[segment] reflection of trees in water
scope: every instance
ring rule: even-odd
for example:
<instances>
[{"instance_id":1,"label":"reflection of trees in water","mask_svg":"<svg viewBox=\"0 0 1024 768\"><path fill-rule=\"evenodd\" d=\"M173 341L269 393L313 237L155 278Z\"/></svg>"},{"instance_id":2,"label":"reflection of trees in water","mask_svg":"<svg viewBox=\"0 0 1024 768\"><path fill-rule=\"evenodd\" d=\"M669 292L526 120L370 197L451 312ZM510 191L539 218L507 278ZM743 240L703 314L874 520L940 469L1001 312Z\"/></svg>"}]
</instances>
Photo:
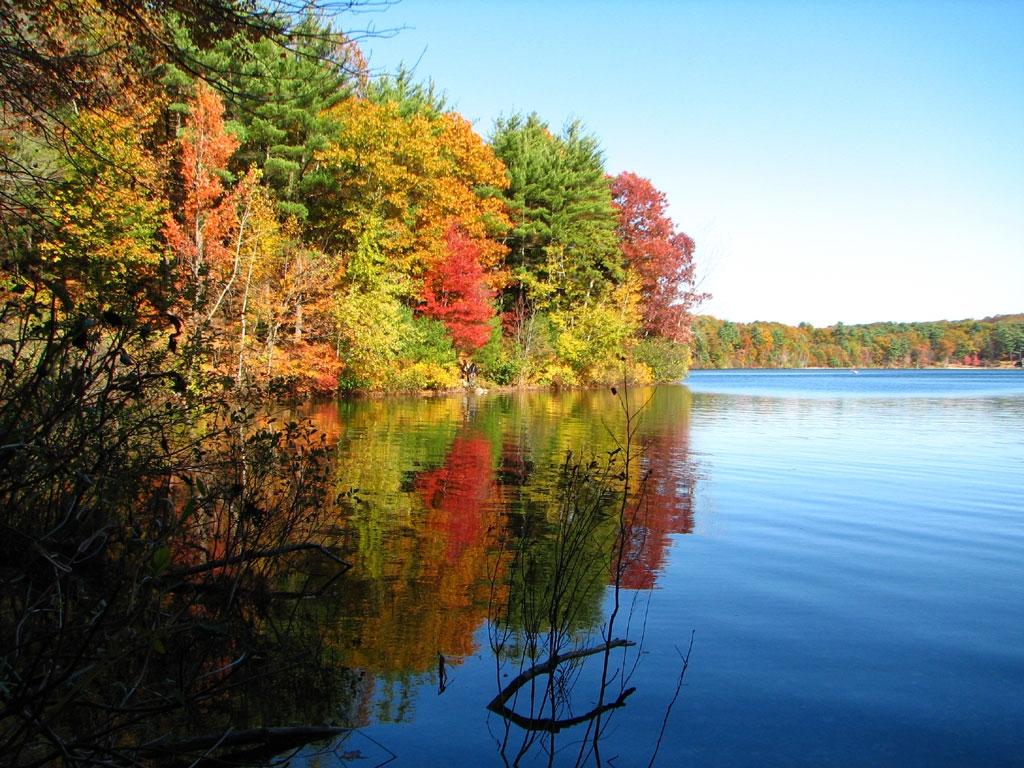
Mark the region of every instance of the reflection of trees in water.
<instances>
[{"instance_id":1,"label":"reflection of trees in water","mask_svg":"<svg viewBox=\"0 0 1024 768\"><path fill-rule=\"evenodd\" d=\"M444 466L420 474L414 485L428 512L426 526L435 531L446 543L445 558L449 566L458 564L464 551L480 539L482 530L488 523L487 507L499 507L499 489L492 464L492 445L486 438L476 435L461 435L453 442Z\"/></svg>"},{"instance_id":2,"label":"reflection of trees in water","mask_svg":"<svg viewBox=\"0 0 1024 768\"><path fill-rule=\"evenodd\" d=\"M506 600L494 599L489 630L500 689L487 708L502 719L494 734L503 762L515 766L538 750L553 760L560 732L585 726L585 733L571 736L581 755L593 752L587 744L592 729L600 730L600 717L624 705L633 691L627 686L628 674L609 673L612 652L633 646L631 641L613 636L616 630L613 617L601 629L599 642L593 637L609 576L618 585L618 551L628 522L620 501L628 497L630 463L609 455L607 462L573 460L570 454L561 468L561 481L553 489L540 536L527 513L527 522L509 543L509 587ZM585 664L595 658L600 666L595 689L594 666Z\"/></svg>"},{"instance_id":3,"label":"reflection of trees in water","mask_svg":"<svg viewBox=\"0 0 1024 768\"><path fill-rule=\"evenodd\" d=\"M338 643L347 663L374 672L377 685L376 716L383 721L402 721L411 718L414 688L436 670L439 652L453 662L476 651L473 634L486 618L491 556L500 537L500 490L496 482L491 441L469 428L449 423L434 427L438 434L455 434L443 453L443 463L430 469L413 469L429 463L432 453L421 451L423 445L439 445L435 440L424 441L422 435L386 451L408 459L397 466L379 468L375 477L367 467L362 468L363 492L375 500L386 499L400 489L403 498L390 510L370 503L351 503L346 532L349 547L359 554L342 601ZM386 441L396 434L378 423L379 432L365 436ZM396 507L404 512L388 515ZM370 453L385 452L374 447Z\"/></svg>"},{"instance_id":4,"label":"reflection of trees in water","mask_svg":"<svg viewBox=\"0 0 1024 768\"><path fill-rule=\"evenodd\" d=\"M317 588L336 584L346 568L322 542L327 467L321 442L308 426L296 422L268 430L243 410L212 411L201 425L149 423L165 428L161 455L92 437L96 450L108 451L109 468L76 489L66 481L80 475L72 461L92 461L96 455L33 458L32 469L43 473L29 485L8 464L1 476L5 528L33 546L0 545L0 754L5 765L130 765L159 760L197 761L217 750L300 744L326 731L304 726L329 722L362 696L360 674L326 652L324 612L331 596ZM284 724L305 724L297 729L262 730ZM78 420L89 414L80 408L67 415Z\"/></svg>"},{"instance_id":5,"label":"reflection of trees in water","mask_svg":"<svg viewBox=\"0 0 1024 768\"><path fill-rule=\"evenodd\" d=\"M636 398L647 403L637 425L636 442L639 469L630 480L634 494L643 483L644 501L630 529L634 548L622 586L635 589L650 589L664 563L672 535L693 531L692 500L695 478L688 446L691 395L684 387L662 387L655 390L638 390ZM546 393L532 393L524 399L521 409L510 416L514 428L506 429L499 477L510 500L511 528L518 533L521 526L542 527L539 520L552 512L550 492L557 480L557 461L567 451L584 449L598 455L614 448L613 434L622 428L621 417L612 407L615 399L606 391L574 393L564 398Z\"/></svg>"},{"instance_id":6,"label":"reflection of trees in water","mask_svg":"<svg viewBox=\"0 0 1024 768\"><path fill-rule=\"evenodd\" d=\"M671 535L691 533L693 529L693 496L695 485L695 473L689 453L689 422L691 395L682 387L665 387L658 390L641 415L645 426L638 432L639 458L644 494L632 531L633 548L621 586L631 589L653 589L657 575L664 566Z\"/></svg>"},{"instance_id":7,"label":"reflection of trees in water","mask_svg":"<svg viewBox=\"0 0 1024 768\"><path fill-rule=\"evenodd\" d=\"M561 394L523 393L474 399L453 398L358 401L328 407L326 429L338 439L334 472L336 490L344 495L338 526L341 548L354 564L339 592L334 646L345 665L365 669L374 689L373 716L387 722L412 718L415 687L438 674L438 653L448 666L475 652L474 637L495 602L509 607L506 624L514 630L503 645L504 659L527 651L535 661L555 646L531 645L526 636L538 636L554 625L563 628L556 646L576 648L600 626L607 587L616 577L607 555L620 532L615 493L594 489L592 522L571 569L565 566L564 521L558 505L565 488L564 462L567 451L607 458L624 423L613 395L604 390ZM688 444L689 394L681 387L657 391L637 425L635 469L627 481L633 499L648 473L645 498L628 520L620 587L649 588L663 564L671 535L692 529ZM564 593L558 611L542 608L539 595Z\"/></svg>"},{"instance_id":8,"label":"reflection of trees in water","mask_svg":"<svg viewBox=\"0 0 1024 768\"><path fill-rule=\"evenodd\" d=\"M507 539L509 587L502 600L496 593L490 616L489 633L499 689L487 708L501 719L492 731L501 759L507 766L538 762L581 765L602 765L602 742L611 714L625 705L635 689L629 684L640 653L629 632L642 632L646 607L640 605L636 591L628 598L623 588L638 583L653 585L653 575L662 558L670 524L688 518L689 507L657 488L658 496L649 498L646 471L651 465L650 447L672 446L664 432L639 438L641 422L627 391L618 397L623 415L621 441L610 433L614 446L601 457L576 459L568 452L555 484L549 487L548 504L538 511L533 497L518 511L522 522ZM659 544L653 559L648 556L647 543ZM641 466L639 446L648 448ZM681 661L680 683L687 664ZM663 462L665 451L652 458ZM656 752L660 739L648 747ZM669 437L681 433L668 429Z\"/></svg>"}]
</instances>

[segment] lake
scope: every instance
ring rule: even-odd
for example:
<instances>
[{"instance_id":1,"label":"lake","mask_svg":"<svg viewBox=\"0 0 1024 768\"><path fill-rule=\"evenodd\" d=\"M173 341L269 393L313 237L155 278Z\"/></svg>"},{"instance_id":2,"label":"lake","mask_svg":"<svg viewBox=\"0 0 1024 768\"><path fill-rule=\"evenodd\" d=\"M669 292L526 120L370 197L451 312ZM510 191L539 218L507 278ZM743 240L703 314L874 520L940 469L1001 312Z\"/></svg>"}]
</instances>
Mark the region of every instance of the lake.
<instances>
[{"instance_id":1,"label":"lake","mask_svg":"<svg viewBox=\"0 0 1024 768\"><path fill-rule=\"evenodd\" d=\"M758 766L980 766L1021 765L1024 749L1024 372L986 371L696 371L681 385L627 393L635 416L629 476L621 480L625 427L622 391L548 392L355 401L318 406L306 412L337 446L335 476L343 501L336 542L353 564L332 613L334 649L353 681L337 721L357 729L329 747L306 747L296 764L404 765L649 765ZM553 652L579 656L549 669L543 666ZM609 638L636 643L608 649Z\"/></svg>"}]
</instances>

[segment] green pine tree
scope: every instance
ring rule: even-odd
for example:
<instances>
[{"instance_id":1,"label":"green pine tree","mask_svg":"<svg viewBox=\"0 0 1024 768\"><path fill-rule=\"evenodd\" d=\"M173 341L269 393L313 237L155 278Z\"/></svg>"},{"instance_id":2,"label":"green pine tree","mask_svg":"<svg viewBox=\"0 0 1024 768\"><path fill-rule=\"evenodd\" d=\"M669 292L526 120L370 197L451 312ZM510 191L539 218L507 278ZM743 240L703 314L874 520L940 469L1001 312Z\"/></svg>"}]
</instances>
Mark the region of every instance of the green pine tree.
<instances>
[{"instance_id":1,"label":"green pine tree","mask_svg":"<svg viewBox=\"0 0 1024 768\"><path fill-rule=\"evenodd\" d=\"M503 299L507 305L525 298L539 311L565 310L598 299L624 277L624 265L616 234L617 220L598 142L577 121L567 126L561 135L554 135L535 114L499 120L491 140L498 157L507 165L510 181L506 196L515 224L508 239L510 250L508 261L514 280Z\"/></svg>"},{"instance_id":2,"label":"green pine tree","mask_svg":"<svg viewBox=\"0 0 1024 768\"><path fill-rule=\"evenodd\" d=\"M274 190L280 212L306 220L309 212L303 201L304 194L316 184L315 152L323 149L340 128L324 114L327 109L354 94L361 86L366 68L357 47L343 35L311 15L282 31L282 37L254 39L241 33L202 52L193 46L195 69L189 73L176 66L167 67L162 82L178 98L169 109L180 112L197 74L212 83L223 95L233 131L242 143L233 160L233 170L244 170L254 165L262 169L264 182ZM189 46L187 31L180 24L176 32L181 47Z\"/></svg>"}]
</instances>

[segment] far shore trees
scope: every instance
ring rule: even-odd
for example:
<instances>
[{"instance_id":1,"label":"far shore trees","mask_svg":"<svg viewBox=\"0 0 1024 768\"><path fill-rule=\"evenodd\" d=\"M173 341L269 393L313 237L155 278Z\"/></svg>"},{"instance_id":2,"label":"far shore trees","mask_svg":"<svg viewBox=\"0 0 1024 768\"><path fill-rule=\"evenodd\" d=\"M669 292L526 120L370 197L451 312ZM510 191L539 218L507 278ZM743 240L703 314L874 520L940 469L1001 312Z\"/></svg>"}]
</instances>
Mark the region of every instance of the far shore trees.
<instances>
[{"instance_id":1,"label":"far shore trees","mask_svg":"<svg viewBox=\"0 0 1024 768\"><path fill-rule=\"evenodd\" d=\"M768 322L734 323L700 315L694 319L693 366L700 368L812 367L897 368L914 368L934 366L987 366L1016 364L1024 353L1024 315L1009 315L976 320L848 325L841 323L819 329L805 323L797 327Z\"/></svg>"}]
</instances>

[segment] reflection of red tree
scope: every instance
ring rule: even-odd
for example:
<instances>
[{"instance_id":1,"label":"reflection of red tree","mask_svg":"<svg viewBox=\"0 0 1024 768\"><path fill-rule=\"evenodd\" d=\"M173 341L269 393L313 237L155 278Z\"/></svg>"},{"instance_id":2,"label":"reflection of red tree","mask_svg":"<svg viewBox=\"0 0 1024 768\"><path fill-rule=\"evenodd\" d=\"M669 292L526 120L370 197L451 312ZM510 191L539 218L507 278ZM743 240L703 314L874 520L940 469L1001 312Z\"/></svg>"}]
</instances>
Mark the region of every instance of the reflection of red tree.
<instances>
[{"instance_id":1,"label":"reflection of red tree","mask_svg":"<svg viewBox=\"0 0 1024 768\"><path fill-rule=\"evenodd\" d=\"M496 497L497 491L492 464L490 441L482 437L460 437L454 441L443 467L423 473L417 479L416 488L430 512L427 526L445 535L447 541L446 556L449 563L455 563L467 547L479 539L485 520L484 504Z\"/></svg>"},{"instance_id":2,"label":"reflection of red tree","mask_svg":"<svg viewBox=\"0 0 1024 768\"><path fill-rule=\"evenodd\" d=\"M684 421L677 429L654 435L642 443L641 470L646 477L643 497L628 534L626 565L621 585L630 589L649 589L653 587L658 573L664 565L671 535L689 533L693 530L692 496L694 489L694 477L688 457L688 435L687 426Z\"/></svg>"},{"instance_id":3,"label":"reflection of red tree","mask_svg":"<svg viewBox=\"0 0 1024 768\"><path fill-rule=\"evenodd\" d=\"M384 529L389 554L381 564L381 572L370 578L361 578L357 569L349 579L346 614L339 636L348 665L369 670L400 687L401 675L425 673L437 669L439 652L445 656L448 664L460 664L461 658L476 652L474 634L486 619L490 600L505 600L504 567L496 560L497 544L502 535L501 509L504 502L494 474L491 443L480 434L462 433L453 442L442 467L419 474L413 486L424 507L408 527ZM402 719L402 705L387 717Z\"/></svg>"}]
</instances>

